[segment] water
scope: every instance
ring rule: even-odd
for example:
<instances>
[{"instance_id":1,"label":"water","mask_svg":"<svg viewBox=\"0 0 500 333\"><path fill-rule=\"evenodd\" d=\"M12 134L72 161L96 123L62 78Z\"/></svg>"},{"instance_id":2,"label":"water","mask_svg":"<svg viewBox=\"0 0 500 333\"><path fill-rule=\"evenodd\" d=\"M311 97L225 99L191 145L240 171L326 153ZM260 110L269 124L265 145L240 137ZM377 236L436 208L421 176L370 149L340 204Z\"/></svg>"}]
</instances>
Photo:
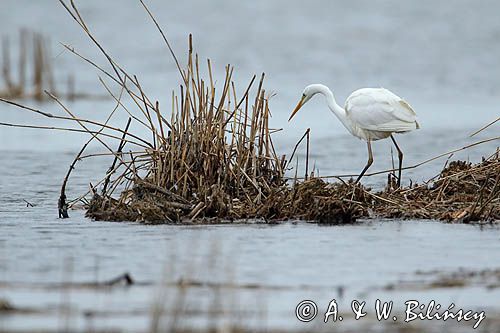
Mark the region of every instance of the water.
<instances>
[{"instance_id":1,"label":"water","mask_svg":"<svg viewBox=\"0 0 500 333\"><path fill-rule=\"evenodd\" d=\"M44 216L44 221L26 221L26 216L3 223L1 244L7 250L2 259L2 295L20 307L33 307L44 312L30 315L6 317L3 326L10 329L37 328L60 328L64 319L59 310L61 303L71 308L69 328L83 328L89 325L83 314L93 310L96 314L92 324L101 328L125 327L127 331L137 331L146 328L151 320L151 309L159 292L165 292L165 312L170 315L182 300L174 283L180 280L198 282L186 290L186 316L196 325L204 325L213 310L216 314L211 320L238 323L237 318L246 318L245 323L271 329L297 327L293 308L302 299L314 299L323 309L335 297L347 311L351 299L364 300L374 304L375 299L393 300L401 313L406 298L427 302L433 299L446 306L454 302L460 307L484 310L493 319L497 314L499 289L488 290L484 281L475 282L463 288L427 289L425 281L435 279L434 274L419 276L417 272L453 272L460 268L471 270L496 269L498 264L487 254L499 251L498 229L491 227L481 228L462 225L448 225L436 222L365 222L358 226L324 227L302 223L281 225L272 227L257 225L175 227L171 226L148 226L131 223L86 222L80 214L73 212L74 217L64 224L40 209L33 210ZM67 290L53 286L61 281L86 282L107 280L123 272L129 272L137 282L138 286L97 289L83 287ZM388 285L410 283L394 290L384 290ZM162 281L167 287L156 285ZM302 324L302 328L315 327ZM463 323L462 328L471 327Z\"/></svg>"},{"instance_id":2,"label":"water","mask_svg":"<svg viewBox=\"0 0 500 333\"><path fill-rule=\"evenodd\" d=\"M500 314L498 277L486 269L498 269L499 228L410 221L363 221L357 225L324 228L313 224L202 226L148 226L132 223L103 223L86 220L81 211L71 211L71 220L58 221L56 207L61 181L81 145L88 139L85 135L0 127L0 299L34 312L0 315L0 331L65 330L93 330L146 331L151 325L154 304L164 304L167 320L177 316L183 325L199 327L229 323L262 329L329 330L333 324L339 331L395 331L407 327L429 331L470 331L472 323L427 322L393 325L373 320L373 304L377 298L395 301L395 313L404 313L404 300L416 299L425 304L433 298L445 307L453 302L460 308L486 311L487 318L479 327L484 332L497 332ZM496 1L469 2L423 1L403 5L395 1L332 1L316 0L300 4L283 1L255 1L246 3L187 1L172 3L149 1L179 55L184 55L188 33L193 33L196 49L204 57L211 57L220 82L226 62L235 65L236 83L241 91L253 73L267 72L267 90L277 93L271 103L273 115L272 126L284 129L275 137L278 152L289 153L306 128L312 128L311 159L321 175L356 173L364 166L366 159L365 144L349 136L319 98L310 102L291 124L286 121L305 84L320 82L332 87L340 103L354 90L363 86L384 86L405 97L417 111L423 129L397 138L405 153L405 164L410 165L449 150L498 134L498 125L472 139L467 135L498 116L500 68L500 23L495 14L500 6ZM136 1L106 2L91 0L81 3L82 13L104 46L131 72L138 74L147 92L168 106L170 91L179 85L178 74L156 30ZM66 42L104 65L104 61L56 1L3 0L0 4L0 27L3 34L14 36L22 25L51 36L57 78L64 81L68 73L75 73L78 90L102 94L96 72L63 50L58 42ZM323 326L319 317L311 324L300 324L294 315L295 307L303 298L317 301L321 313L332 298L337 299L346 321ZM101 178L110 159L100 158L79 163L68 187L68 197L76 197ZM69 102L68 107L80 116L103 120L114 105L112 100ZM0 121L16 123L62 125L0 103ZM462 270L484 273L463 279L465 284L451 288L430 288L432 282ZM446 160L441 160L403 173L406 180L423 181L439 172ZM90 288L85 283L108 280L128 271L138 284L130 287ZM390 141L375 143L373 171L391 167ZM371 312L370 317L355 323L349 310L352 299L366 300ZM453 156L475 161L492 153L498 143L489 143ZM63 114L56 104L24 101L47 112ZM385 177L366 178L367 185L381 187ZM127 117L120 113L112 123L123 127ZM61 282L75 282L74 288L61 288ZM103 151L97 144L89 146L89 152ZM181 278L188 287L184 289L177 287ZM25 199L36 207L26 207ZM166 318L160 326L169 327Z\"/></svg>"}]
</instances>

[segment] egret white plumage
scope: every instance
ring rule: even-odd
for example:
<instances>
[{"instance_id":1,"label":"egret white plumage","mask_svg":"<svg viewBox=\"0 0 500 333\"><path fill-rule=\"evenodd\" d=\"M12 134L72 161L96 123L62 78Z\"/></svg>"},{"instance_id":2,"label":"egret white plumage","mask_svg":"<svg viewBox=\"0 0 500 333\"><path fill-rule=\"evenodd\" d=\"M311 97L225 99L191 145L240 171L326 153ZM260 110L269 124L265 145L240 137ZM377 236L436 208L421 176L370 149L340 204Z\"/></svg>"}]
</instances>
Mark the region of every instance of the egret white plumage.
<instances>
[{"instance_id":1,"label":"egret white plumage","mask_svg":"<svg viewBox=\"0 0 500 333\"><path fill-rule=\"evenodd\" d=\"M358 177L356 183L360 180L373 162L373 158L371 142L390 137L398 151L399 165L398 178L397 183L399 188L401 181L401 177L403 157L403 153L394 138L393 133L405 133L420 128L415 111L412 108L405 100L388 90L383 88L363 88L355 91L347 98L344 109L338 105L332 92L329 88L321 84L313 84L306 87L299 102L289 118L289 122L303 105L309 101L312 97L318 93L324 95L329 108L337 117L348 131L354 136L367 142L368 150L368 162Z\"/></svg>"}]
</instances>

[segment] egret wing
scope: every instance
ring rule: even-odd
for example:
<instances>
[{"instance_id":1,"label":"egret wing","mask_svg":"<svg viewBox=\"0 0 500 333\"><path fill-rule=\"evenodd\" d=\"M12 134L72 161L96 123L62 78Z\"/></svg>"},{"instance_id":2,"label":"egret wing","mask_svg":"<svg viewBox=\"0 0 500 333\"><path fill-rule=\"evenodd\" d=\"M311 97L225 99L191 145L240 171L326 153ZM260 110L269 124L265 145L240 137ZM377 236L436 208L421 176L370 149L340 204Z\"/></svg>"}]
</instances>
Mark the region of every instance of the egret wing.
<instances>
[{"instance_id":1,"label":"egret wing","mask_svg":"<svg viewBox=\"0 0 500 333\"><path fill-rule=\"evenodd\" d=\"M419 127L417 120L415 111L402 98L383 88L366 88L355 91L351 94L346 102L345 108L347 116L354 125L366 130L396 132L401 132L413 130Z\"/></svg>"}]
</instances>

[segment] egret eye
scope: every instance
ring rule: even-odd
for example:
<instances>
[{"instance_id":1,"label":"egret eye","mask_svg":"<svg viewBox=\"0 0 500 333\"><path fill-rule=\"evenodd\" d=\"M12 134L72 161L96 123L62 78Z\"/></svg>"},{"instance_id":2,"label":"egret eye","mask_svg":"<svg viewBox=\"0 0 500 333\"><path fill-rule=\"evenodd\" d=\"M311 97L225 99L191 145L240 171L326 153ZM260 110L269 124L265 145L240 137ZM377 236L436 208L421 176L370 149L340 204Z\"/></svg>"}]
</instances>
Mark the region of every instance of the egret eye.
<instances>
[{"instance_id":1,"label":"egret eye","mask_svg":"<svg viewBox=\"0 0 500 333\"><path fill-rule=\"evenodd\" d=\"M303 92L302 97L306 97L306 94L304 93Z\"/></svg>"}]
</instances>

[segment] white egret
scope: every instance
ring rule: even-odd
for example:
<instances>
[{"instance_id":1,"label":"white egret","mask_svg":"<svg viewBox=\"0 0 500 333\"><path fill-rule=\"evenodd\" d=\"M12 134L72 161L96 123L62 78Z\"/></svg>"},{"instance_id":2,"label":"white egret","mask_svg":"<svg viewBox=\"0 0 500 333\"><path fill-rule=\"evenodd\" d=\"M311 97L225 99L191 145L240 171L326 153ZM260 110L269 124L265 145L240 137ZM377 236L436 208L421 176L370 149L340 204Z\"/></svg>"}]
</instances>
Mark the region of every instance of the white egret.
<instances>
[{"instance_id":1,"label":"white egret","mask_svg":"<svg viewBox=\"0 0 500 333\"><path fill-rule=\"evenodd\" d=\"M397 183L399 188L401 181L401 173L402 169L403 153L394 139L393 133L404 133L420 128L415 112L407 102L387 89L381 88L365 88L354 91L347 99L344 108L338 105L331 90L323 84L313 84L306 87L299 102L289 118L289 122L303 105L309 101L313 96L319 93L325 96L328 106L350 133L354 136L366 141L368 148L368 162L356 180L358 183L373 162L373 157L371 145L372 141L383 139L390 137L392 140L398 152L399 166L398 178Z\"/></svg>"}]
</instances>

